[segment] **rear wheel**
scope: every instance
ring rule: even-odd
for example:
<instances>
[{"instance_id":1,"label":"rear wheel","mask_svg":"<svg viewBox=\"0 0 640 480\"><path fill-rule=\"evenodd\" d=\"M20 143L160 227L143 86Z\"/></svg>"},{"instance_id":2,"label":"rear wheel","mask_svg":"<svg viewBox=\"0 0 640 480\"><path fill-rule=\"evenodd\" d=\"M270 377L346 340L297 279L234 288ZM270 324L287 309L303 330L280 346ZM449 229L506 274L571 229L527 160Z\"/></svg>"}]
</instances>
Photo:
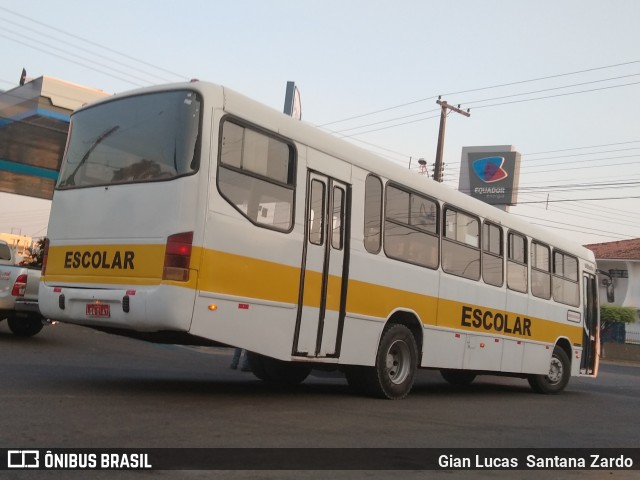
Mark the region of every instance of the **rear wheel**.
<instances>
[{"instance_id":1,"label":"rear wheel","mask_svg":"<svg viewBox=\"0 0 640 480\"><path fill-rule=\"evenodd\" d=\"M41 331L43 327L43 324L41 318L37 316L20 317L10 316L8 319L8 326L14 335L22 337L30 337L35 335Z\"/></svg>"},{"instance_id":2,"label":"rear wheel","mask_svg":"<svg viewBox=\"0 0 640 480\"><path fill-rule=\"evenodd\" d=\"M441 375L446 381L452 385L459 386L466 386L472 383L477 374L472 371L462 370L442 369L440 371Z\"/></svg>"},{"instance_id":3,"label":"rear wheel","mask_svg":"<svg viewBox=\"0 0 640 480\"><path fill-rule=\"evenodd\" d=\"M291 385L295 385L304 381L310 373L312 369L310 365L291 362L286 362L254 353L249 353L248 359L250 368L259 379L266 381Z\"/></svg>"},{"instance_id":4,"label":"rear wheel","mask_svg":"<svg viewBox=\"0 0 640 480\"><path fill-rule=\"evenodd\" d=\"M564 350L560 346L555 346L550 363L549 372L547 375L529 375L528 381L533 390L538 393L551 394L556 394L564 390L569 381L571 373L571 364L569 358Z\"/></svg>"},{"instance_id":5,"label":"rear wheel","mask_svg":"<svg viewBox=\"0 0 640 480\"><path fill-rule=\"evenodd\" d=\"M406 397L412 388L416 372L418 355L416 342L414 336L406 326L399 324L395 324L386 329L381 339L374 367L363 367L361 371L361 378L355 381L357 386L362 381L362 387L367 394L381 398L400 399Z\"/></svg>"},{"instance_id":6,"label":"rear wheel","mask_svg":"<svg viewBox=\"0 0 640 480\"><path fill-rule=\"evenodd\" d=\"M270 381L266 371L262 360L263 356L252 352L246 352L247 357L247 361L250 369L255 376L261 380L266 381Z\"/></svg>"}]
</instances>

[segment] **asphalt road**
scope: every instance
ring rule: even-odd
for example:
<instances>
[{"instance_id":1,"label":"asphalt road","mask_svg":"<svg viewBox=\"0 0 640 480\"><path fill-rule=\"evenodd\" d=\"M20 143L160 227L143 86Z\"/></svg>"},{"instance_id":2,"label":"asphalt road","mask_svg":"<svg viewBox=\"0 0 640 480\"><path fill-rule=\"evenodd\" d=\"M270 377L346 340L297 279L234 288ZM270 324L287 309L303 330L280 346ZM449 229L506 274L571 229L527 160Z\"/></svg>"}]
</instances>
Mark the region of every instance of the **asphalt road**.
<instances>
[{"instance_id":1,"label":"asphalt road","mask_svg":"<svg viewBox=\"0 0 640 480\"><path fill-rule=\"evenodd\" d=\"M312 374L300 387L289 388L263 383L249 373L229 369L232 350L158 345L105 334L90 329L61 324L45 328L38 336L25 340L12 335L3 321L0 327L0 447L10 448L321 447L429 448L486 447L558 448L563 447L638 447L640 443L640 366L602 363L598 379L572 378L567 390L557 397L534 394L525 380L495 377L479 377L470 387L458 388L448 385L436 371L420 371L412 393L403 401L378 400L352 395L343 377ZM157 472L48 472L12 472L11 478L212 478L210 471ZM401 472L400 478L467 478L471 476L489 478L602 478L604 472L546 472ZM389 472L254 472L238 471L214 478L397 478ZM638 472L607 472L607 478L638 478Z\"/></svg>"}]
</instances>

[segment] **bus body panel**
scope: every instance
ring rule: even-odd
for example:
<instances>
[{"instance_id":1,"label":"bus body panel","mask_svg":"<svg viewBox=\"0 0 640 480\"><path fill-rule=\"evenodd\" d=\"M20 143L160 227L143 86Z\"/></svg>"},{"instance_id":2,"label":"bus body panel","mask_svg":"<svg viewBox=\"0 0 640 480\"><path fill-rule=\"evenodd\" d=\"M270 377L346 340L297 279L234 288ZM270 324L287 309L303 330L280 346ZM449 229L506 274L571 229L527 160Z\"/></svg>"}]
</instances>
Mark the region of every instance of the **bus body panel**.
<instances>
[{"instance_id":1,"label":"bus body panel","mask_svg":"<svg viewBox=\"0 0 640 480\"><path fill-rule=\"evenodd\" d=\"M195 290L167 285L148 286L133 289L129 286L116 288L112 285L104 285L100 288L80 288L76 285L55 289L47 286L39 295L39 304L43 315L64 322L100 327L108 327L145 332L170 331L189 332L195 296ZM87 315L87 305L109 305L109 316L92 316ZM64 297L64 308L61 308L60 296ZM125 301L128 306L126 312L124 308Z\"/></svg>"},{"instance_id":2,"label":"bus body panel","mask_svg":"<svg viewBox=\"0 0 640 480\"><path fill-rule=\"evenodd\" d=\"M175 330L188 331L191 324L200 250L197 246L191 254L189 282L175 284L162 278L167 238L179 232L194 232L195 238L201 230L198 210L192 207L196 203L198 188L198 177L192 176L172 182L80 189L59 193L52 207L52 218L64 219L51 224L46 275L41 286L42 313L49 318L98 326L117 327L143 331ZM100 302L111 305L109 317L87 317L86 304ZM130 312L123 312L122 303L125 296L129 297ZM65 296L66 304L64 310L60 306L60 294ZM72 217L61 214L72 210ZM136 293L126 296L128 290Z\"/></svg>"}]
</instances>

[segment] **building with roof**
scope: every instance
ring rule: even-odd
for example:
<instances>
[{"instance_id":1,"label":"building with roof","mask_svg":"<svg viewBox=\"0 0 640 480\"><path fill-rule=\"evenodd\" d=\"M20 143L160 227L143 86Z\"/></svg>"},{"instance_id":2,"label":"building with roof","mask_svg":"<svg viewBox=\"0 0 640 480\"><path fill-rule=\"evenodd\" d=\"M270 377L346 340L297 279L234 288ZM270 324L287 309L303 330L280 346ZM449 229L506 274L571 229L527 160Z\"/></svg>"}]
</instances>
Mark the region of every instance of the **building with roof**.
<instances>
[{"instance_id":1,"label":"building with roof","mask_svg":"<svg viewBox=\"0 0 640 480\"><path fill-rule=\"evenodd\" d=\"M627 342L640 343L640 238L634 239L586 245L584 246L593 251L595 255L598 269L607 273L609 277L600 273L599 278L600 304L607 304L607 283L612 281L615 298L613 304L620 306L634 308L639 313L635 323L626 325Z\"/></svg>"},{"instance_id":2,"label":"building with roof","mask_svg":"<svg viewBox=\"0 0 640 480\"><path fill-rule=\"evenodd\" d=\"M69 119L72 112L85 104L110 95L105 92L78 85L48 76L43 76L33 79L26 78L24 70L19 86L4 92L0 92L0 192L24 195L39 198L52 199L53 189L60 167L69 127Z\"/></svg>"}]
</instances>

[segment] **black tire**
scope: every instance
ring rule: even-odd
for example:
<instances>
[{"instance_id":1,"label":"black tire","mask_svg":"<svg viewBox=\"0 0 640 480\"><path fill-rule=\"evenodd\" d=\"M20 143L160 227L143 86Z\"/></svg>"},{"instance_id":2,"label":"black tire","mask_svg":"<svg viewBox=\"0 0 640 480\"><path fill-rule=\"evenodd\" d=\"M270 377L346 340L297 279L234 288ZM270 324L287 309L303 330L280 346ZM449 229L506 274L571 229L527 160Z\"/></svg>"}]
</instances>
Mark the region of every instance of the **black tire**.
<instances>
[{"instance_id":1,"label":"black tire","mask_svg":"<svg viewBox=\"0 0 640 480\"><path fill-rule=\"evenodd\" d=\"M264 381L272 382L290 385L296 385L304 381L310 373L312 369L310 365L292 362L287 362L249 352L248 361L249 359L249 365L255 376Z\"/></svg>"},{"instance_id":2,"label":"black tire","mask_svg":"<svg viewBox=\"0 0 640 480\"><path fill-rule=\"evenodd\" d=\"M399 324L394 324L387 328L383 333L376 357L376 363L374 367L363 367L361 381L366 393L375 397L396 400L404 398L409 394L413 385L417 368L418 355L417 346L414 336L406 326Z\"/></svg>"},{"instance_id":3,"label":"black tire","mask_svg":"<svg viewBox=\"0 0 640 480\"><path fill-rule=\"evenodd\" d=\"M443 369L439 371L441 375L449 384L457 386L466 386L472 383L477 376L475 372L467 370Z\"/></svg>"},{"instance_id":4,"label":"black tire","mask_svg":"<svg viewBox=\"0 0 640 480\"><path fill-rule=\"evenodd\" d=\"M247 360L249 367L254 375L259 379L264 381L268 381L270 380L265 369L264 365L262 360L264 357L258 354L251 352L246 351L245 355L247 355Z\"/></svg>"},{"instance_id":5,"label":"black tire","mask_svg":"<svg viewBox=\"0 0 640 480\"><path fill-rule=\"evenodd\" d=\"M41 318L37 316L20 317L10 316L8 319L8 326L13 334L20 337L31 337L39 333L43 329L43 324Z\"/></svg>"},{"instance_id":6,"label":"black tire","mask_svg":"<svg viewBox=\"0 0 640 480\"><path fill-rule=\"evenodd\" d=\"M571 374L571 363L565 351L557 345L554 349L551 360L549 374L545 375L529 375L528 380L529 384L536 393L547 394L556 394L561 392L568 384Z\"/></svg>"}]
</instances>

